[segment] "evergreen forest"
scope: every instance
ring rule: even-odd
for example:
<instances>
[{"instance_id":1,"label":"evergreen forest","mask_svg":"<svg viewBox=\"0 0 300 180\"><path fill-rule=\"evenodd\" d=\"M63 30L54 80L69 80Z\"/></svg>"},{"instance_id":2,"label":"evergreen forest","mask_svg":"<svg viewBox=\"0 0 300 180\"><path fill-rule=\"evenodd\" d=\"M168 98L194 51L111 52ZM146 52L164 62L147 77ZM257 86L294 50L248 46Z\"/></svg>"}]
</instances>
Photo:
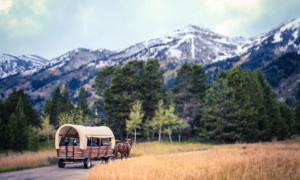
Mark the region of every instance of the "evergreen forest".
<instances>
[{"instance_id":1,"label":"evergreen forest","mask_svg":"<svg viewBox=\"0 0 300 180\"><path fill-rule=\"evenodd\" d=\"M96 92L100 98L91 105L87 100L88 93L85 88L81 87L76 105L72 103L71 94L72 89L66 84L62 87L57 87L53 93L52 97L47 100L42 113L38 113L31 103L28 95L24 93L22 89L13 91L6 100L0 100L0 150L6 153L10 150L22 152L27 149L37 151L40 140L47 142L50 148L50 139L54 138L55 129L62 125L67 123L92 126L97 125L110 126L116 137L122 141L129 137L134 139L134 142L141 141L176 141L189 140L224 143L270 141L274 138L281 140L300 134L300 106L299 102L293 110L286 103L278 101L270 83L276 86L272 73L273 69L266 69L267 79L261 70L244 70L240 67L234 67L226 71L220 70L212 82L206 73L204 67L195 64L191 65L184 64L177 72L173 88L169 89L164 85L164 73L157 59L150 59L146 62L136 60L116 66L106 66L98 74L95 81ZM281 71L294 71L289 69Z\"/></svg>"}]
</instances>

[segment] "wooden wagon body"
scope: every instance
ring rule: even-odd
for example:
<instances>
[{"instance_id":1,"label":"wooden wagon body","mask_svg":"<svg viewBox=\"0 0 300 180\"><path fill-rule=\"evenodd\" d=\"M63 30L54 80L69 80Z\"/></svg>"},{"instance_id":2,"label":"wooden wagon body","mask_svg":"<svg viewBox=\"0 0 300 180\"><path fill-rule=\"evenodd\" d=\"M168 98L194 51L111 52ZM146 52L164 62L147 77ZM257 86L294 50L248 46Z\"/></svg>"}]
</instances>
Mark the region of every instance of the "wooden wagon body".
<instances>
[{"instance_id":1,"label":"wooden wagon body","mask_svg":"<svg viewBox=\"0 0 300 180\"><path fill-rule=\"evenodd\" d=\"M67 124L62 126L57 130L55 138L55 145L57 153L58 162L58 166L61 168L65 167L65 164L77 162L84 162L84 167L89 169L92 165L92 160L102 160L106 162L110 161L114 156L115 139L113 133L109 128L105 126L92 127L88 127L77 125Z\"/></svg>"}]
</instances>

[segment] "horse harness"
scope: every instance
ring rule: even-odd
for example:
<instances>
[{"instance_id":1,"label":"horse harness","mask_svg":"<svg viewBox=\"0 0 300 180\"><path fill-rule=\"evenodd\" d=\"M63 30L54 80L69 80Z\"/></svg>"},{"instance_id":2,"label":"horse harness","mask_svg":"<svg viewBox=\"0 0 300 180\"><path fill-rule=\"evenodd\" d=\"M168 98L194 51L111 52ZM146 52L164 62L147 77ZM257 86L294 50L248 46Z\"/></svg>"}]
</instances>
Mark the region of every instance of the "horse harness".
<instances>
[{"instance_id":1,"label":"horse harness","mask_svg":"<svg viewBox=\"0 0 300 180\"><path fill-rule=\"evenodd\" d=\"M118 151L125 155L127 155L128 152L131 148L131 146L129 142L127 141L126 140L125 144L121 143L118 143L119 145L123 147L126 146L127 146L127 150L124 149L126 148L121 148L123 149L125 150L122 150Z\"/></svg>"}]
</instances>

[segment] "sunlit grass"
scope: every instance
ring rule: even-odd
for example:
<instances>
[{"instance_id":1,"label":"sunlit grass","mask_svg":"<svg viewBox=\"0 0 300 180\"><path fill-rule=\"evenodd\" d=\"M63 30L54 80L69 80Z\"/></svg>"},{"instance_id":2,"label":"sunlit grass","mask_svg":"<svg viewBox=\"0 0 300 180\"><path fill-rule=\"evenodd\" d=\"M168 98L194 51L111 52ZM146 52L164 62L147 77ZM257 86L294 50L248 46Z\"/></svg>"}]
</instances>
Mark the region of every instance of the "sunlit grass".
<instances>
[{"instance_id":1,"label":"sunlit grass","mask_svg":"<svg viewBox=\"0 0 300 180\"><path fill-rule=\"evenodd\" d=\"M239 179L300 179L300 143L283 143L275 142L273 143L239 144L240 145L220 145L206 151L155 156L151 155L133 158L129 160L117 161L111 163L107 165L97 165L89 173L88 179L171 179ZM153 151L157 152L161 152L160 148L154 146L160 146L153 143ZM142 144L138 144L136 150L140 151ZM168 147L167 144L162 146Z\"/></svg>"},{"instance_id":2,"label":"sunlit grass","mask_svg":"<svg viewBox=\"0 0 300 180\"><path fill-rule=\"evenodd\" d=\"M14 170L23 169L41 166L49 165L48 157L52 157L56 156L56 152L53 146L48 151L48 146L45 142L41 143L40 152L35 153L33 152L26 152L23 154L10 152L8 157L3 154L0 155L0 172L10 171ZM160 154L166 154L170 153L183 152L199 150L204 149L211 147L210 145L199 144L187 143L183 144L177 143L160 143L152 142L150 143L142 143L134 144L131 152L131 156L155 155Z\"/></svg>"},{"instance_id":3,"label":"sunlit grass","mask_svg":"<svg viewBox=\"0 0 300 180\"><path fill-rule=\"evenodd\" d=\"M141 143L133 144L133 147L131 153L132 156L136 156L153 155L163 154L174 153L184 152L193 151L197 151L210 148L212 147L212 145L196 143L165 143L151 142L147 142L145 143Z\"/></svg>"},{"instance_id":4,"label":"sunlit grass","mask_svg":"<svg viewBox=\"0 0 300 180\"><path fill-rule=\"evenodd\" d=\"M52 150L51 151L35 152L30 152L22 154L13 154L8 156L4 156L3 153L0 157L0 172L2 172L14 170L23 169L41 166L48 165L50 164L48 160L48 157L52 157L56 156L56 152Z\"/></svg>"}]
</instances>

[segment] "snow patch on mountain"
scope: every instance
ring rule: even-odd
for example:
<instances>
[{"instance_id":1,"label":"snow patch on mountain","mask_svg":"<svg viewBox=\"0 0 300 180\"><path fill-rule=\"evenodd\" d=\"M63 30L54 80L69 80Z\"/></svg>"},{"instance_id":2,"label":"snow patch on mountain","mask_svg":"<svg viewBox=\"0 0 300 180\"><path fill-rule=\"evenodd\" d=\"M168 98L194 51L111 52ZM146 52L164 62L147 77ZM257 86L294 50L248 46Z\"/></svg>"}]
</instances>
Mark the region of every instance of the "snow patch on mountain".
<instances>
[{"instance_id":1,"label":"snow patch on mountain","mask_svg":"<svg viewBox=\"0 0 300 180\"><path fill-rule=\"evenodd\" d=\"M280 29L281 33L282 32L288 29L292 29L299 28L300 24L300 18L296 18L298 19L295 19L283 25Z\"/></svg>"},{"instance_id":2,"label":"snow patch on mountain","mask_svg":"<svg viewBox=\"0 0 300 180\"><path fill-rule=\"evenodd\" d=\"M274 35L274 39L273 43L275 43L279 42L283 40L281 37L281 33L277 33Z\"/></svg>"},{"instance_id":3,"label":"snow patch on mountain","mask_svg":"<svg viewBox=\"0 0 300 180\"><path fill-rule=\"evenodd\" d=\"M0 55L0 79L8 77L15 74L22 73L28 70L32 71L36 72L35 71L44 67L49 61L50 60L48 60L36 55L28 55L14 56L7 54L4 54Z\"/></svg>"},{"instance_id":4,"label":"snow patch on mountain","mask_svg":"<svg viewBox=\"0 0 300 180\"><path fill-rule=\"evenodd\" d=\"M0 56L0 78L7 77L11 75L23 72L23 75L30 75L45 67L50 71L54 71L58 70L63 73L67 73L77 69L84 65L93 66L96 68L101 68L108 65L117 65L120 61L141 60L146 60L150 58L156 58L167 63L164 64L175 62L179 64L188 63L196 63L207 64L246 54L251 54L260 51L258 55L264 53L265 47L274 49L274 53L278 54L290 51L299 50L299 40L300 18L284 23L266 33L251 38L239 37L230 37L216 33L202 26L189 25L185 28L176 30L161 37L138 43L129 47L115 51L111 51L104 49L95 50L80 48L70 51L58 57L54 58L50 61L35 55L31 55L13 56L4 54Z\"/></svg>"}]
</instances>

